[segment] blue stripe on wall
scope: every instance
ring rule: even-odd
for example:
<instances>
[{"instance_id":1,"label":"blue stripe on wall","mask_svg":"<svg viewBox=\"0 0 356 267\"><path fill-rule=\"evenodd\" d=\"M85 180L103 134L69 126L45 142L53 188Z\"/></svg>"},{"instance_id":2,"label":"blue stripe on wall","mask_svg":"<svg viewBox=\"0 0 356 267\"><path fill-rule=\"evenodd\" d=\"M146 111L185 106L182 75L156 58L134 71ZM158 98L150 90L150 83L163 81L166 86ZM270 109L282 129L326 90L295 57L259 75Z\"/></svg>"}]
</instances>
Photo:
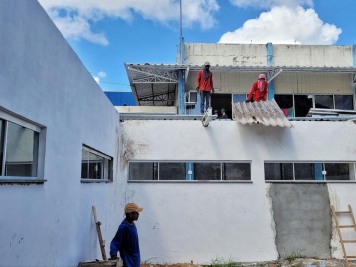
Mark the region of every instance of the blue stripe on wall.
<instances>
[{"instance_id":1,"label":"blue stripe on wall","mask_svg":"<svg viewBox=\"0 0 356 267\"><path fill-rule=\"evenodd\" d=\"M267 51L267 66L272 66L273 64L273 47L272 43L267 43L266 47ZM274 98L274 81L272 81L269 83L268 90L268 99L270 100Z\"/></svg>"}]
</instances>

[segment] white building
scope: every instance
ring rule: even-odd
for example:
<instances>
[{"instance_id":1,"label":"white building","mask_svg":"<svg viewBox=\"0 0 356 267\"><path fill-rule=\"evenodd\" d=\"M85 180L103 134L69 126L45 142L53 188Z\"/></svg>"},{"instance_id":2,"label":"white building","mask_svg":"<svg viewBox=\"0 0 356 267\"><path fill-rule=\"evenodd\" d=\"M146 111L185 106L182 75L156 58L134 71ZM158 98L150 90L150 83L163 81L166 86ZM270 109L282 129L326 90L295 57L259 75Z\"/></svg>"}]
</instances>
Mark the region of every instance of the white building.
<instances>
[{"instance_id":1,"label":"white building","mask_svg":"<svg viewBox=\"0 0 356 267\"><path fill-rule=\"evenodd\" d=\"M76 266L79 262L101 258L91 208L96 206L108 252L108 245L123 217L122 210L125 203L133 201L144 207L138 225L142 261L209 263L216 258L237 261L268 261L296 253L301 255L325 258L342 258L342 252L330 213L331 204L344 211L348 204L356 207L355 180L356 148L354 115L318 118L305 116L309 108L342 109L354 110L355 96L356 46L319 46L184 44L184 64L170 65L150 65L126 64L136 101L141 106L154 106L149 114L118 113L114 108L44 11L36 1L21 1L1 0L0 5L0 125L1 129L0 224L0 266ZM259 72L264 72L270 80L269 99L275 98L290 118L293 128L243 124L230 120L212 120L206 128L202 126L193 94L183 93L195 88L194 80L197 71L205 60L211 61L216 91L212 101L213 107L231 109L231 103L244 99ZM165 106L164 113L158 113L161 106ZM350 255L356 251L350 244Z\"/></svg>"}]
</instances>

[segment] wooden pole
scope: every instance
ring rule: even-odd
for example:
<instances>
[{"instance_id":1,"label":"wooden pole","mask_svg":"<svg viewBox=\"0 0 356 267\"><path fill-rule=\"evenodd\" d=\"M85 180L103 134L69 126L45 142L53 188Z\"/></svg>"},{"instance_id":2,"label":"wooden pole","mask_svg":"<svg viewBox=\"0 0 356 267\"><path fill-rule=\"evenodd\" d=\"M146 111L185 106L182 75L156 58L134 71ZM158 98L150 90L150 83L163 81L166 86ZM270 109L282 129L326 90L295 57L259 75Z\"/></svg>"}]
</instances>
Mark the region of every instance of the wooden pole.
<instances>
[{"instance_id":1,"label":"wooden pole","mask_svg":"<svg viewBox=\"0 0 356 267\"><path fill-rule=\"evenodd\" d=\"M100 227L101 223L97 218L96 207L94 206L92 206L92 208L94 219L96 226L97 233L98 235L99 243L103 260L107 260L105 249L105 243L102 237L101 229Z\"/></svg>"}]
</instances>

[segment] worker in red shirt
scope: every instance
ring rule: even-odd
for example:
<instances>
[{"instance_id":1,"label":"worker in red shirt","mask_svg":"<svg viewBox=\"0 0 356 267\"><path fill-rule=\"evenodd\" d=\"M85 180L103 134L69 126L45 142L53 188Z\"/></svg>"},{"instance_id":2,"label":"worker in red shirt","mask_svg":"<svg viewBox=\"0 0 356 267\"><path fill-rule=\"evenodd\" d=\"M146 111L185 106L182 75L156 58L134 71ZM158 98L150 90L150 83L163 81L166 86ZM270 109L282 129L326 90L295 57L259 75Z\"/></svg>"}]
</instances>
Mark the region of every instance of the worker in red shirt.
<instances>
[{"instance_id":1,"label":"worker in red shirt","mask_svg":"<svg viewBox=\"0 0 356 267\"><path fill-rule=\"evenodd\" d=\"M265 74L260 74L257 81L255 82L254 83L250 92L248 95L246 102L245 100L246 103L255 101L259 101L263 100L263 101L267 100L268 94L268 81L267 83Z\"/></svg>"},{"instance_id":2,"label":"worker in red shirt","mask_svg":"<svg viewBox=\"0 0 356 267\"><path fill-rule=\"evenodd\" d=\"M211 71L210 70L210 65L209 61L204 63L204 68L203 70L199 70L198 73L196 80L196 86L197 84L196 90L200 92L201 102L200 109L201 107L201 114L205 114L203 113L208 109L210 105L211 93L214 93L213 79L213 75Z\"/></svg>"}]
</instances>

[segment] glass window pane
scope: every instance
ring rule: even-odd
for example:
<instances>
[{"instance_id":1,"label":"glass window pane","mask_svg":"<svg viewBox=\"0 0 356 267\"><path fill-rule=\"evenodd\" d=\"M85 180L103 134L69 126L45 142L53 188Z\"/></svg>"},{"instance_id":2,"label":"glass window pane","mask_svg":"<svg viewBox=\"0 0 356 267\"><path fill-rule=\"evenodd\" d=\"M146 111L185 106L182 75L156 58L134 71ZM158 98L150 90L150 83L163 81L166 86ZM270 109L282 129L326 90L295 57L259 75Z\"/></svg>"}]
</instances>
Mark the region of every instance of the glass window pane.
<instances>
[{"instance_id":1,"label":"glass window pane","mask_svg":"<svg viewBox=\"0 0 356 267\"><path fill-rule=\"evenodd\" d=\"M293 163L266 163L264 164L265 170L265 180L293 180Z\"/></svg>"},{"instance_id":2,"label":"glass window pane","mask_svg":"<svg viewBox=\"0 0 356 267\"><path fill-rule=\"evenodd\" d=\"M37 176L38 156L38 148L39 134L34 131L16 124L8 122L7 137L6 151L5 176L14 176L35 177Z\"/></svg>"},{"instance_id":3,"label":"glass window pane","mask_svg":"<svg viewBox=\"0 0 356 267\"><path fill-rule=\"evenodd\" d=\"M224 168L223 179L224 180L251 180L251 176L250 163L223 163Z\"/></svg>"},{"instance_id":4,"label":"glass window pane","mask_svg":"<svg viewBox=\"0 0 356 267\"><path fill-rule=\"evenodd\" d=\"M294 96L295 110L295 117L306 117L309 111L309 109L313 107L313 103L312 98L309 98L308 95L296 95Z\"/></svg>"},{"instance_id":5,"label":"glass window pane","mask_svg":"<svg viewBox=\"0 0 356 267\"><path fill-rule=\"evenodd\" d=\"M95 154L89 152L89 170L88 177L86 178L93 179L102 179L103 169L103 159L102 157Z\"/></svg>"},{"instance_id":6,"label":"glass window pane","mask_svg":"<svg viewBox=\"0 0 356 267\"><path fill-rule=\"evenodd\" d=\"M221 180L221 164L219 163L195 163L194 165L195 179L198 180Z\"/></svg>"},{"instance_id":7,"label":"glass window pane","mask_svg":"<svg viewBox=\"0 0 356 267\"><path fill-rule=\"evenodd\" d=\"M326 180L350 180L350 174L349 167L349 163L325 163L325 165L326 177L325 175Z\"/></svg>"},{"instance_id":8,"label":"glass window pane","mask_svg":"<svg viewBox=\"0 0 356 267\"><path fill-rule=\"evenodd\" d=\"M334 107L333 100L333 96L331 95L315 95L315 107L318 108L329 109L333 109Z\"/></svg>"},{"instance_id":9,"label":"glass window pane","mask_svg":"<svg viewBox=\"0 0 356 267\"><path fill-rule=\"evenodd\" d=\"M351 95L336 95L334 96L335 100L335 109L349 110L353 110L354 109L353 100L353 96Z\"/></svg>"},{"instance_id":10,"label":"glass window pane","mask_svg":"<svg viewBox=\"0 0 356 267\"><path fill-rule=\"evenodd\" d=\"M84 149L82 149L82 163L81 174L81 178L88 178L89 176L89 151L88 151Z\"/></svg>"},{"instance_id":11,"label":"glass window pane","mask_svg":"<svg viewBox=\"0 0 356 267\"><path fill-rule=\"evenodd\" d=\"M160 163L159 164L159 180L185 180L185 174L186 172L185 167L185 163L170 163L162 162Z\"/></svg>"},{"instance_id":12,"label":"glass window pane","mask_svg":"<svg viewBox=\"0 0 356 267\"><path fill-rule=\"evenodd\" d=\"M157 180L158 178L158 167L157 169L158 164L153 162L130 162L129 165L129 180Z\"/></svg>"},{"instance_id":13,"label":"glass window pane","mask_svg":"<svg viewBox=\"0 0 356 267\"><path fill-rule=\"evenodd\" d=\"M296 163L294 164L295 180L314 180L314 164L312 163Z\"/></svg>"}]
</instances>

